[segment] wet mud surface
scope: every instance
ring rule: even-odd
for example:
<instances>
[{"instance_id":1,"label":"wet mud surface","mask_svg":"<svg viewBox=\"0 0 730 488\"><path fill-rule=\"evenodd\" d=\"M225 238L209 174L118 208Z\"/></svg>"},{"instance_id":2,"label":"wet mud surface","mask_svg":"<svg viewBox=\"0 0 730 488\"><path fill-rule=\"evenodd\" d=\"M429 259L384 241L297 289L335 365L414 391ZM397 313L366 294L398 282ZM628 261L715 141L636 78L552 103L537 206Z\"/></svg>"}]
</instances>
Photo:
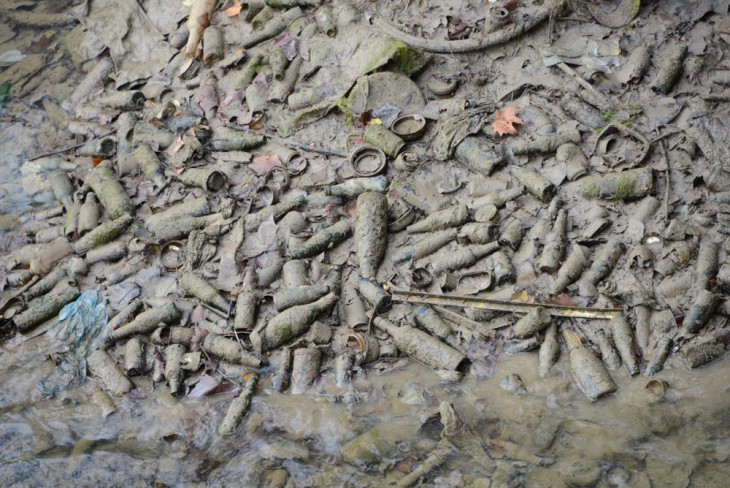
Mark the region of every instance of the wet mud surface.
<instances>
[{"instance_id":1,"label":"wet mud surface","mask_svg":"<svg viewBox=\"0 0 730 488\"><path fill-rule=\"evenodd\" d=\"M68 6L63 2L14 1L0 7L0 218L0 477L6 486L112 485L311 486L586 486L687 487L724 486L730 471L730 390L727 386L730 302L728 120L728 7L726 2L537 2L253 2L88 0ZM87 321L56 320L70 302ZM83 322L83 338L67 328Z\"/></svg>"}]
</instances>

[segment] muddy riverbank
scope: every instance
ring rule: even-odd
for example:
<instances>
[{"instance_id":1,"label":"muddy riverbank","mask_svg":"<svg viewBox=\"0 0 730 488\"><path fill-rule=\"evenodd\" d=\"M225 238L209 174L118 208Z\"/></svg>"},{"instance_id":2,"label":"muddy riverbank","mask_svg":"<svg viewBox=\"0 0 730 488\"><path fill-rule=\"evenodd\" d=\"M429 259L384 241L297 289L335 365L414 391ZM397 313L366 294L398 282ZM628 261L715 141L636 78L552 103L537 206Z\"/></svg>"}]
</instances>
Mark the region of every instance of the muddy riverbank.
<instances>
[{"instance_id":1,"label":"muddy riverbank","mask_svg":"<svg viewBox=\"0 0 730 488\"><path fill-rule=\"evenodd\" d=\"M385 486L722 486L730 471L728 361L730 265L727 242L730 169L727 165L728 6L722 2L589 2L461 2L175 1L88 1L68 6L59 2L13 2L0 8L0 324L3 342L0 357L0 475L8 486L106 485Z\"/></svg>"}]
</instances>

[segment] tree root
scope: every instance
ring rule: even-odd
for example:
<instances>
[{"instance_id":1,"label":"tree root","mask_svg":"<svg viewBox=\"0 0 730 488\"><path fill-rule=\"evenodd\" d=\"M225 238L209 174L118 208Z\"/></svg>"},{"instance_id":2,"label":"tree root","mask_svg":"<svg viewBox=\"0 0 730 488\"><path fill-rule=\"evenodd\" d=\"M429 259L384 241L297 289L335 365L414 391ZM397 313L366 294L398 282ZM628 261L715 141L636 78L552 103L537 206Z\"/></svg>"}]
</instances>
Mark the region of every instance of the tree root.
<instances>
[{"instance_id":1,"label":"tree root","mask_svg":"<svg viewBox=\"0 0 730 488\"><path fill-rule=\"evenodd\" d=\"M555 9L562 9L566 4L567 0L557 0L540 11L519 22L513 27L508 27L488 34L480 38L450 41L425 39L402 32L398 27L389 21L379 17L375 23L376 27L389 36L401 41L416 49L423 51L448 54L453 53L465 53L484 49L511 41L532 29L547 19Z\"/></svg>"}]
</instances>

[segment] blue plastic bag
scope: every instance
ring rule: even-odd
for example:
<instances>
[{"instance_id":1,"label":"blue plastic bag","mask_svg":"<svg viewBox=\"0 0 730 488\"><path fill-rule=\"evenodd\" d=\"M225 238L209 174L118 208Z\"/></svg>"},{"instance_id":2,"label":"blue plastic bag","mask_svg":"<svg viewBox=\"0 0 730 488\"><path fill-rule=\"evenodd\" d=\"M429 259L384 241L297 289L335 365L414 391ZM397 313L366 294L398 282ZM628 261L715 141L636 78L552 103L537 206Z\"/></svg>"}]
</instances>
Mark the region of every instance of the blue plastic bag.
<instances>
[{"instance_id":1,"label":"blue plastic bag","mask_svg":"<svg viewBox=\"0 0 730 488\"><path fill-rule=\"evenodd\" d=\"M48 332L48 338L53 350L51 354L57 364L56 368L38 382L38 387L44 394L53 394L82 384L86 377L86 356L101 345L108 334L106 327L108 320L106 308L106 302L97 290L89 290L82 293L77 300L67 305L60 311L57 319Z\"/></svg>"}]
</instances>

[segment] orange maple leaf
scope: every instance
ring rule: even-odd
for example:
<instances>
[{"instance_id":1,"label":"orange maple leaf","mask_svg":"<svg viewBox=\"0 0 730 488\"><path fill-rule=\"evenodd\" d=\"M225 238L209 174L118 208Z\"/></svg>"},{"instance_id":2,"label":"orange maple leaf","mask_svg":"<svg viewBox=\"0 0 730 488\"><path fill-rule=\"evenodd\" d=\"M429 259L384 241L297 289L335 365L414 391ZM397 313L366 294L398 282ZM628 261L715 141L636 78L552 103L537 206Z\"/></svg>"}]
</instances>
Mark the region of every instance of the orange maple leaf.
<instances>
[{"instance_id":1,"label":"orange maple leaf","mask_svg":"<svg viewBox=\"0 0 730 488\"><path fill-rule=\"evenodd\" d=\"M242 5L238 0L234 0L234 5L224 10L223 13L227 16L231 17L238 16L240 13L242 9Z\"/></svg>"},{"instance_id":2,"label":"orange maple leaf","mask_svg":"<svg viewBox=\"0 0 730 488\"><path fill-rule=\"evenodd\" d=\"M516 115L518 108L513 106L511 107L507 107L502 110L495 110L495 121L492 125L493 130L499 135L503 136L506 134L517 135L517 130L513 124L521 125L524 122Z\"/></svg>"}]
</instances>

